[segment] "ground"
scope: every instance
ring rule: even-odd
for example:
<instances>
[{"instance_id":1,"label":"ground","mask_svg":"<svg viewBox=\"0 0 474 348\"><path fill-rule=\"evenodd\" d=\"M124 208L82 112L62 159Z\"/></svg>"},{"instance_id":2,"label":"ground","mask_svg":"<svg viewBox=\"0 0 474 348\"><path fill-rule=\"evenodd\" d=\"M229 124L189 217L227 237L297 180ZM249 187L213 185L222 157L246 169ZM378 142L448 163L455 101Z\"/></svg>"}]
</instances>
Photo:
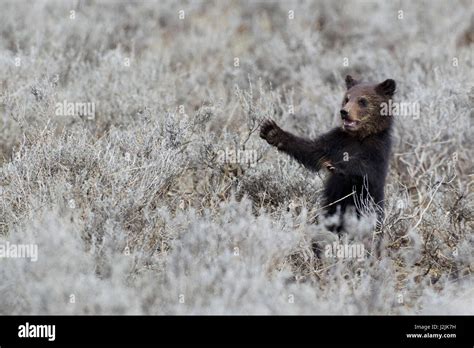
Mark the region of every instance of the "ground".
<instances>
[{"instance_id":1,"label":"ground","mask_svg":"<svg viewBox=\"0 0 474 348\"><path fill-rule=\"evenodd\" d=\"M473 198L472 175L473 38L474 22L472 1L305 1L301 2L101 1L2 1L0 55L0 236L3 245L37 245L37 259L1 257L0 314L433 314L474 313ZM258 126L263 118L270 118L289 131L312 138L336 126L347 73L371 82L393 78L397 83L396 101L419 107L419 113L413 112L395 118L394 148L387 180L384 229L376 236L372 218L350 219L351 233L339 241L321 223L321 193L325 173L315 175L273 149L258 136ZM311 247L314 241L336 247L316 257ZM333 253L339 246L363 251L362 257ZM381 253L374 248L381 235Z\"/></svg>"}]
</instances>

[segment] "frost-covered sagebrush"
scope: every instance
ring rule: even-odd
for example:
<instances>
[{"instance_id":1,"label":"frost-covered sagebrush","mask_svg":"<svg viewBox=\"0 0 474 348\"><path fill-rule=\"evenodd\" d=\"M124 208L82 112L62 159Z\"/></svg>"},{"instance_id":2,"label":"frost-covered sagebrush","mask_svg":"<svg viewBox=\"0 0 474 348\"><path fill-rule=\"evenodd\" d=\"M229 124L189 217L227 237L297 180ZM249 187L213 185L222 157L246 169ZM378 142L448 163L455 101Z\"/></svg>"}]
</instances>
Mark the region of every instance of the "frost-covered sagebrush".
<instances>
[{"instance_id":1,"label":"frost-covered sagebrush","mask_svg":"<svg viewBox=\"0 0 474 348\"><path fill-rule=\"evenodd\" d=\"M473 12L470 1L399 2L395 3L357 1L249 2L152 1L140 2L7 1L2 3L0 53L0 245L37 245L37 261L24 257L0 257L0 314L473 314L473 273L472 138L470 126L474 96L472 80ZM391 76L397 81L396 100L418 104L421 114L395 118L395 141L386 191L385 219L381 229L375 228L374 216L348 217L349 233L340 237L326 230L321 199L324 176L310 173L288 158L273 151L257 136L263 118L273 118L293 132L313 137L336 125L344 76L349 73L375 81ZM337 254L344 248L355 254Z\"/></svg>"}]
</instances>

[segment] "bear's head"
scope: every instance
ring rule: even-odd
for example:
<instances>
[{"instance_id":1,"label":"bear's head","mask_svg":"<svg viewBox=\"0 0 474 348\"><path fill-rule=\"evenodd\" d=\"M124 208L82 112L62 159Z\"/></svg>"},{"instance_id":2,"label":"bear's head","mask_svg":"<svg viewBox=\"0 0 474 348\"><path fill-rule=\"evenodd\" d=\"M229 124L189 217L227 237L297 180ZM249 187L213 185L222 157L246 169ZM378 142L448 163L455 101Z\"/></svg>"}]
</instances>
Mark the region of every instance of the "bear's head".
<instances>
[{"instance_id":1,"label":"bear's head","mask_svg":"<svg viewBox=\"0 0 474 348\"><path fill-rule=\"evenodd\" d=\"M363 137L380 132L390 127L392 122L392 117L388 115L381 115L381 110L386 102L386 106L395 93L396 85L395 80L389 79L377 84L369 83L362 83L354 79L349 74L345 79L347 90L344 96L340 112L343 130L349 133Z\"/></svg>"}]
</instances>

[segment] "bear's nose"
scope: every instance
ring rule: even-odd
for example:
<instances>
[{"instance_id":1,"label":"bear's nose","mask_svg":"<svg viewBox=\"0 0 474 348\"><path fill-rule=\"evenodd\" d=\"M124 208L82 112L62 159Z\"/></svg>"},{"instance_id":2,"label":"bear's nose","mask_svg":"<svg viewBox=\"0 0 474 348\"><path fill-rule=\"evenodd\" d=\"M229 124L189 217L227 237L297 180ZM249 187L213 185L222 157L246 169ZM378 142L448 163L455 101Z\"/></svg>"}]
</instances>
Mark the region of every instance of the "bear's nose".
<instances>
[{"instance_id":1,"label":"bear's nose","mask_svg":"<svg viewBox=\"0 0 474 348\"><path fill-rule=\"evenodd\" d=\"M344 110L346 109L341 109L340 112L341 117L344 121L344 119L348 118L349 115L348 111Z\"/></svg>"}]
</instances>

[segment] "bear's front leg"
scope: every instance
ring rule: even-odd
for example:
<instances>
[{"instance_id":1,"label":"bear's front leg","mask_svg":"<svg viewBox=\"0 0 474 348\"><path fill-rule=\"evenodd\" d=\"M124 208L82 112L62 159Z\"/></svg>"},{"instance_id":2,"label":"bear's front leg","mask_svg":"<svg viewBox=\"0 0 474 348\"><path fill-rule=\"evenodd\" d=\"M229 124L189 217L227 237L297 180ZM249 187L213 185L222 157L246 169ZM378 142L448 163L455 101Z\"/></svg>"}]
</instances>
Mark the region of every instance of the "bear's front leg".
<instances>
[{"instance_id":1,"label":"bear's front leg","mask_svg":"<svg viewBox=\"0 0 474 348\"><path fill-rule=\"evenodd\" d=\"M321 168L321 160L324 156L324 152L321 145L314 141L296 136L283 130L272 120L265 120L261 126L260 137L266 140L269 144L278 148L278 150L286 153L308 168L316 171Z\"/></svg>"},{"instance_id":2,"label":"bear's front leg","mask_svg":"<svg viewBox=\"0 0 474 348\"><path fill-rule=\"evenodd\" d=\"M332 162L328 160L324 160L322 163L322 167L326 168L328 171L333 172L336 170L336 169L332 163Z\"/></svg>"},{"instance_id":3,"label":"bear's front leg","mask_svg":"<svg viewBox=\"0 0 474 348\"><path fill-rule=\"evenodd\" d=\"M270 120L265 120L261 127L260 133L260 137L266 140L270 145L275 146L280 150L284 150L285 144L289 138L289 134L280 128L274 121Z\"/></svg>"}]
</instances>

